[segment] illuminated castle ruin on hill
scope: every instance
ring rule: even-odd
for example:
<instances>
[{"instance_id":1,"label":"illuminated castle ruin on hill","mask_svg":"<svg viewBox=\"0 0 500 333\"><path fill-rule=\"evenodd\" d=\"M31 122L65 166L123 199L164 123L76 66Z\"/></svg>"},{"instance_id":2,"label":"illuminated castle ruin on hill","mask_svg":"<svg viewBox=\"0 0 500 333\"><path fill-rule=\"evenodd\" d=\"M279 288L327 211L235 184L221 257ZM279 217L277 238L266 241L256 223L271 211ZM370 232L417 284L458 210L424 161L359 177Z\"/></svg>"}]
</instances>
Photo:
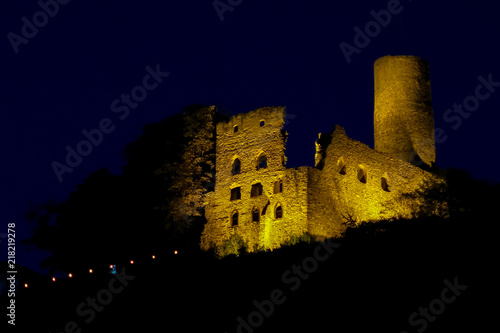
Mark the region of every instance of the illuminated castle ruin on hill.
<instances>
[{"instance_id":1,"label":"illuminated castle ruin on hill","mask_svg":"<svg viewBox=\"0 0 500 333\"><path fill-rule=\"evenodd\" d=\"M306 234L318 240L340 236L345 230L346 219L360 223L418 216L424 201L423 196L415 195L425 184L440 183L441 179L429 171L435 162L434 125L428 64L420 58L413 56L384 56L374 63L374 127L375 149L348 137L342 127L336 126L331 134L320 133L316 142L315 167L287 168L285 154L286 133L283 129L285 116L285 107L266 107L232 117L227 121L216 124L216 163L215 190L207 195L205 213L207 220L201 239L201 247L206 250L213 248L221 256L236 252L234 244L242 244L248 252L276 249Z\"/></svg>"}]
</instances>

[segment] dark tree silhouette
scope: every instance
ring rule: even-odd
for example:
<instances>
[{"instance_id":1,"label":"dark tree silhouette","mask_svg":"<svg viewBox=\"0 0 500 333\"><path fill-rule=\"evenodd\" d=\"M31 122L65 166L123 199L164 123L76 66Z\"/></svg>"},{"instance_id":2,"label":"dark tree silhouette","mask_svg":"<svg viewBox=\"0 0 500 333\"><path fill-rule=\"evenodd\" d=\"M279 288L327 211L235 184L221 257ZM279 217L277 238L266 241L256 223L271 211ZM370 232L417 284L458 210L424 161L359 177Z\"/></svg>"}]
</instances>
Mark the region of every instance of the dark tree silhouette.
<instances>
[{"instance_id":1,"label":"dark tree silhouette","mask_svg":"<svg viewBox=\"0 0 500 333\"><path fill-rule=\"evenodd\" d=\"M163 121L145 126L142 135L126 147L124 157L127 161L122 175L111 175L105 168L92 173L61 205L50 202L28 212L27 217L37 225L33 236L25 242L39 248L51 251L52 255L42 264L54 270L73 271L82 268L124 261L134 256L147 255L180 246L197 248L204 221L203 198L206 192L212 189L215 160L215 130L214 121L220 119L214 108L196 105L185 108L182 113L168 118Z\"/></svg>"},{"instance_id":2,"label":"dark tree silhouette","mask_svg":"<svg viewBox=\"0 0 500 333\"><path fill-rule=\"evenodd\" d=\"M134 206L129 203L132 198L123 180L123 176L113 176L105 169L101 169L89 176L68 198L64 203L54 206L47 206L44 213L40 211L30 213L32 219L35 219L39 227L29 242L52 252L52 256L44 263L54 270L76 271L83 263L85 267L104 264L116 261L120 256L130 254L126 252L133 250L134 244L130 231L133 227L136 215ZM48 223L52 218L55 224Z\"/></svg>"}]
</instances>

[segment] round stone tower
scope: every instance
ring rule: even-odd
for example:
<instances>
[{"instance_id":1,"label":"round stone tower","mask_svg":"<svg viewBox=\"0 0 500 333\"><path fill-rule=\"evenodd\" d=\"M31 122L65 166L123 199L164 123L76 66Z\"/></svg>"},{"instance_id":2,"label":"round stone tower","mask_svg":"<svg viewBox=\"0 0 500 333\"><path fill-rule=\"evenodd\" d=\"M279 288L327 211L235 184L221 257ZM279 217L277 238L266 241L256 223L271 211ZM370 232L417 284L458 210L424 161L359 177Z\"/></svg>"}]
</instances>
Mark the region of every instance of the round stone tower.
<instances>
[{"instance_id":1,"label":"round stone tower","mask_svg":"<svg viewBox=\"0 0 500 333\"><path fill-rule=\"evenodd\" d=\"M428 62L416 56L400 56L385 56L376 60L374 64L374 136L375 150L389 154L395 157L417 165L424 163L430 166L435 162L435 144L433 111L431 101L431 92Z\"/></svg>"}]
</instances>

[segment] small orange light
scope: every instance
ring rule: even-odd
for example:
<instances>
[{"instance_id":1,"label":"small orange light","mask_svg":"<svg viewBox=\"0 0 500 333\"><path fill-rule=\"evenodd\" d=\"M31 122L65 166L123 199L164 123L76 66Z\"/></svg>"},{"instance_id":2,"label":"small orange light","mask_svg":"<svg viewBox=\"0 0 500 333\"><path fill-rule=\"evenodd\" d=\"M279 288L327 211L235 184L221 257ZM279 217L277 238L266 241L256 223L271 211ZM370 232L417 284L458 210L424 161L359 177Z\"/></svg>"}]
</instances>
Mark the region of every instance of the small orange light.
<instances>
[{"instance_id":1,"label":"small orange light","mask_svg":"<svg viewBox=\"0 0 500 333\"><path fill-rule=\"evenodd\" d=\"M177 249L176 251L175 249L174 254L177 255L178 253Z\"/></svg>"},{"instance_id":2,"label":"small orange light","mask_svg":"<svg viewBox=\"0 0 500 333\"><path fill-rule=\"evenodd\" d=\"M93 270L91 269L89 269L89 273L93 273Z\"/></svg>"},{"instance_id":3,"label":"small orange light","mask_svg":"<svg viewBox=\"0 0 500 333\"><path fill-rule=\"evenodd\" d=\"M113 267L113 265L109 265L109 268L112 269Z\"/></svg>"},{"instance_id":4,"label":"small orange light","mask_svg":"<svg viewBox=\"0 0 500 333\"><path fill-rule=\"evenodd\" d=\"M132 260L131 259L130 264L134 264L134 261Z\"/></svg>"},{"instance_id":5,"label":"small orange light","mask_svg":"<svg viewBox=\"0 0 500 333\"><path fill-rule=\"evenodd\" d=\"M68 276L70 278L74 277L73 276L72 273L69 273Z\"/></svg>"},{"instance_id":6,"label":"small orange light","mask_svg":"<svg viewBox=\"0 0 500 333\"><path fill-rule=\"evenodd\" d=\"M152 255L152 259L155 259L156 258L155 255Z\"/></svg>"},{"instance_id":7,"label":"small orange light","mask_svg":"<svg viewBox=\"0 0 500 333\"><path fill-rule=\"evenodd\" d=\"M56 280L56 278L54 277L52 277L52 281L55 282Z\"/></svg>"},{"instance_id":8,"label":"small orange light","mask_svg":"<svg viewBox=\"0 0 500 333\"><path fill-rule=\"evenodd\" d=\"M24 285L25 288L28 288L28 284L26 282Z\"/></svg>"}]
</instances>

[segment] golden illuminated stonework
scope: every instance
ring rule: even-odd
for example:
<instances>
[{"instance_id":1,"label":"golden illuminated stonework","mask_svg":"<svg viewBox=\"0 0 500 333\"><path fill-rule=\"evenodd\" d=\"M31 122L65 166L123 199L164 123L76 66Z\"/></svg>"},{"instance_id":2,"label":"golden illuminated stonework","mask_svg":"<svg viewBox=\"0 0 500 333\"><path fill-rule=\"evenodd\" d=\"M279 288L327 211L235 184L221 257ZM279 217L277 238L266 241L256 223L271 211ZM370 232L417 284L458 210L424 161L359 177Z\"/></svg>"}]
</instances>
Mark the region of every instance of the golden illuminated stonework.
<instances>
[{"instance_id":1,"label":"golden illuminated stonework","mask_svg":"<svg viewBox=\"0 0 500 333\"><path fill-rule=\"evenodd\" d=\"M437 203L436 207L423 209L427 203L421 190L444 181L429 171L435 160L434 134L428 66L421 58L410 56L387 56L375 61L375 149L348 137L342 127L336 126L331 134L320 134L316 144L315 167L286 168L285 146L287 134L283 129L285 116L285 107L267 107L231 117L228 122L218 123L216 127L216 163L215 190L207 194L205 214L207 221L201 239L201 247L205 250L213 248L219 256L238 253L242 246L249 252L275 249L294 242L304 236L318 240L341 236L345 229L344 222L362 223L399 218L413 218L425 211L431 214L446 215L445 203Z\"/></svg>"}]
</instances>

